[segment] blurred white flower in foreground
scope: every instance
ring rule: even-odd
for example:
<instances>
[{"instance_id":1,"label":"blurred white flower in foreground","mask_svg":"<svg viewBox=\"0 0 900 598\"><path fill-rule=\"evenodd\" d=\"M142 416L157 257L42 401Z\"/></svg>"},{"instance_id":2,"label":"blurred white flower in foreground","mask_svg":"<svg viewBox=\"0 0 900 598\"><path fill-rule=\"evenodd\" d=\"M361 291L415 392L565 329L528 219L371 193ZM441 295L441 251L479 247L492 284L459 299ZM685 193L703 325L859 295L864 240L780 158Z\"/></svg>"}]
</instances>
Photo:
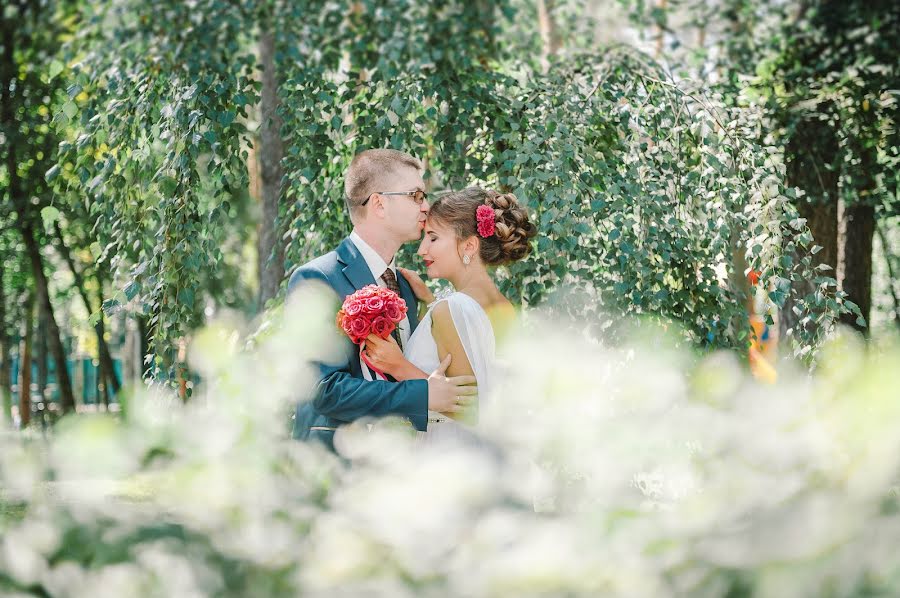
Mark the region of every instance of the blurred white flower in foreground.
<instances>
[{"instance_id":1,"label":"blurred white flower in foreground","mask_svg":"<svg viewBox=\"0 0 900 598\"><path fill-rule=\"evenodd\" d=\"M135 393L127 421L92 416L63 422L47 445L4 435L1 441L0 591L68 596L276 596L293 595L476 596L581 595L588 596L861 595L865 590L890 595L900 591L898 472L900 468L900 354L896 345L866 350L851 335L834 338L812 377L786 368L776 386L756 384L733 354L698 355L676 349L664 334L639 336L627 347L607 347L533 317L501 355L509 373L505 386L481 405L478 446L423 446L402 422L358 423L341 430L336 440L343 457L288 439L288 418L297 400L309 394L314 371L310 359L333 360L340 345L333 325L334 299L311 288L300 293L246 342L240 323L223 320L195 334L189 359L204 381L188 406L150 391Z\"/></svg>"}]
</instances>

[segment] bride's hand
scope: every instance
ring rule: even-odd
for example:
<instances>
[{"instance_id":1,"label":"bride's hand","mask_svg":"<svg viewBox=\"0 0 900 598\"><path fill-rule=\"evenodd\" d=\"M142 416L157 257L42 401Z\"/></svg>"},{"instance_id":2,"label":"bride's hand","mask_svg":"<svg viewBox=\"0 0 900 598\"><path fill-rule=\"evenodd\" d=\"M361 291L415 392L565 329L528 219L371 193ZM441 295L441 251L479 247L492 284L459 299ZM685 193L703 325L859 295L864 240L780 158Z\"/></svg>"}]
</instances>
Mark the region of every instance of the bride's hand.
<instances>
[{"instance_id":1,"label":"bride's hand","mask_svg":"<svg viewBox=\"0 0 900 598\"><path fill-rule=\"evenodd\" d=\"M428 305L434 301L434 295L428 288L420 276L415 272L406 268L399 267L397 268L406 279L417 298Z\"/></svg>"},{"instance_id":2,"label":"bride's hand","mask_svg":"<svg viewBox=\"0 0 900 598\"><path fill-rule=\"evenodd\" d=\"M393 376L407 361L394 338L390 336L385 340L374 334L370 334L366 339L366 345L365 352L373 366L384 372L389 373Z\"/></svg>"}]
</instances>

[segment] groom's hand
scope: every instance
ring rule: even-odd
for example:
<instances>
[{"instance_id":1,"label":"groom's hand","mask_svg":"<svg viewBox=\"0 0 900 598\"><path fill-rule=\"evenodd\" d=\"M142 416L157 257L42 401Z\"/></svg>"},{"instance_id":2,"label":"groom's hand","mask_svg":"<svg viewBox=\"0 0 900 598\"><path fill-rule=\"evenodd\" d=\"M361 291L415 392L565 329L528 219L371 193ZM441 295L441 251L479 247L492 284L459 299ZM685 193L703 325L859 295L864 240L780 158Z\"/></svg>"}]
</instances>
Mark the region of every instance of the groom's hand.
<instances>
[{"instance_id":1,"label":"groom's hand","mask_svg":"<svg viewBox=\"0 0 900 598\"><path fill-rule=\"evenodd\" d=\"M434 303L435 298L433 294L418 274L411 270L399 267L397 268L406 279L418 300L428 304Z\"/></svg>"},{"instance_id":2,"label":"groom's hand","mask_svg":"<svg viewBox=\"0 0 900 598\"><path fill-rule=\"evenodd\" d=\"M448 378L445 374L451 362L451 357L449 353L437 368L428 378L428 410L444 413L456 413L471 402L473 397L477 395L476 377L472 376L458 376Z\"/></svg>"}]
</instances>

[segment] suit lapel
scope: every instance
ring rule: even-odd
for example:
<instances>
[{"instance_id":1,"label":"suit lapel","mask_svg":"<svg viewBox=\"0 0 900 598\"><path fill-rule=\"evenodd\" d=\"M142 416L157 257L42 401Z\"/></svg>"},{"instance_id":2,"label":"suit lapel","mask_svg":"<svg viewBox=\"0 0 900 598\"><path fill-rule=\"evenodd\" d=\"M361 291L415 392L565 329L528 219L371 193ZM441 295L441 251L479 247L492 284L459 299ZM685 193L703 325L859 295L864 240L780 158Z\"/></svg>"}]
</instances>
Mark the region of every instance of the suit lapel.
<instances>
[{"instance_id":1,"label":"suit lapel","mask_svg":"<svg viewBox=\"0 0 900 598\"><path fill-rule=\"evenodd\" d=\"M398 283L401 293L401 297L405 300L408 310L407 315L410 325L410 334L415 331L418 324L417 310L418 306L417 300L410 286L403 275L398 271L397 275Z\"/></svg>"},{"instance_id":2,"label":"suit lapel","mask_svg":"<svg viewBox=\"0 0 900 598\"><path fill-rule=\"evenodd\" d=\"M345 238L337 249L338 260L343 266L343 273L357 291L369 284L377 284L367 263L353 243L349 238ZM407 315L410 325L410 334L414 331L418 324L417 310L418 306L416 298L410 286L403 275L398 271L397 278L401 296L406 302L408 310Z\"/></svg>"},{"instance_id":3,"label":"suit lapel","mask_svg":"<svg viewBox=\"0 0 900 598\"><path fill-rule=\"evenodd\" d=\"M367 285L376 283L367 263L353 243L348 237L342 241L337 250L339 260L344 266L342 272L357 291Z\"/></svg>"}]
</instances>

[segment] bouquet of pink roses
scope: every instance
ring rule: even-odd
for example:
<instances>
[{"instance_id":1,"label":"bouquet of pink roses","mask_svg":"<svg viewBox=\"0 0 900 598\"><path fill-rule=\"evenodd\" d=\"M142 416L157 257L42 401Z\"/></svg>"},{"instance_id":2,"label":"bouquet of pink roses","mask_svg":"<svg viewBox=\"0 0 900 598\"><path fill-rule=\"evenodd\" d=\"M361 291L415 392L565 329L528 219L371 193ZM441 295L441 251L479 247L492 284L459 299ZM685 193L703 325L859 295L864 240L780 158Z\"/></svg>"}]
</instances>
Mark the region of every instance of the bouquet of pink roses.
<instances>
[{"instance_id":1,"label":"bouquet of pink roses","mask_svg":"<svg viewBox=\"0 0 900 598\"><path fill-rule=\"evenodd\" d=\"M407 314L406 302L393 291L387 288L371 284L346 297L336 317L337 324L355 344L359 345L362 357L366 364L384 380L386 375L370 363L364 351L365 339L372 333L386 340Z\"/></svg>"}]
</instances>

